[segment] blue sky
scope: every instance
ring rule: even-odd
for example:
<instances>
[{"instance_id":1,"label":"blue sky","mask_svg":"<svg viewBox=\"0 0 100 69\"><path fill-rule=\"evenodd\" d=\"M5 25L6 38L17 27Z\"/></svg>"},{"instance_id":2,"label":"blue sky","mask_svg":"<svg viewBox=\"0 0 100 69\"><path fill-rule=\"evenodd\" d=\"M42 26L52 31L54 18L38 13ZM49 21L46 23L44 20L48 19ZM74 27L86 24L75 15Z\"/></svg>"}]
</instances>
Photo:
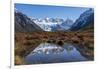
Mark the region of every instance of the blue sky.
<instances>
[{"instance_id":1,"label":"blue sky","mask_svg":"<svg viewBox=\"0 0 100 69\"><path fill-rule=\"evenodd\" d=\"M60 18L64 19L64 20L68 18L73 20L74 22L80 15L80 14L89 9L90 8L82 7L75 7L61 6L55 6L45 5L41 5L27 4L15 4L15 8L25 14L30 17L37 18L43 18L47 17L52 18Z\"/></svg>"}]
</instances>

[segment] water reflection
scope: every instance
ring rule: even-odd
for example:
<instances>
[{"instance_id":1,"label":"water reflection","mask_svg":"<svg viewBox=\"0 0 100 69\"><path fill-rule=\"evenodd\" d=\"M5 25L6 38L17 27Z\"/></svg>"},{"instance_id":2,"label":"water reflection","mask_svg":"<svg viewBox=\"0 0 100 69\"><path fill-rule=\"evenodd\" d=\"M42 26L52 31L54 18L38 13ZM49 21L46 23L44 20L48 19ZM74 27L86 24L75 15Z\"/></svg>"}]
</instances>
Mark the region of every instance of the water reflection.
<instances>
[{"instance_id":1,"label":"water reflection","mask_svg":"<svg viewBox=\"0 0 100 69\"><path fill-rule=\"evenodd\" d=\"M63 51L64 51L64 48L61 47L54 44L47 43L43 43L41 44L34 50L33 51L31 54L58 54Z\"/></svg>"},{"instance_id":2,"label":"water reflection","mask_svg":"<svg viewBox=\"0 0 100 69\"><path fill-rule=\"evenodd\" d=\"M63 46L60 46L56 44L50 43L42 43L37 47L27 56L26 56L25 60L26 64L30 64L43 63L48 63L63 62L68 62L77 61L81 61L88 60L83 56L82 56L80 52L71 44L66 43L65 42Z\"/></svg>"}]
</instances>

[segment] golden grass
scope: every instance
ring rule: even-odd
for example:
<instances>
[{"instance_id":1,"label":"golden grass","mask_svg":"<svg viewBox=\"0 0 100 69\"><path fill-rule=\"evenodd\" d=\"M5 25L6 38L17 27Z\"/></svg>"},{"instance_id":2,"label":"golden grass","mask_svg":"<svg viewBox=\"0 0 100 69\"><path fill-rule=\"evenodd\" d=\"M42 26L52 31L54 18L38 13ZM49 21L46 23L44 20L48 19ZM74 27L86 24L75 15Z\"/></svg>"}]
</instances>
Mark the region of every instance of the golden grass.
<instances>
[{"instance_id":1,"label":"golden grass","mask_svg":"<svg viewBox=\"0 0 100 69\"><path fill-rule=\"evenodd\" d=\"M22 57L21 57L17 55L15 57L15 65L18 65L23 64L23 60Z\"/></svg>"}]
</instances>

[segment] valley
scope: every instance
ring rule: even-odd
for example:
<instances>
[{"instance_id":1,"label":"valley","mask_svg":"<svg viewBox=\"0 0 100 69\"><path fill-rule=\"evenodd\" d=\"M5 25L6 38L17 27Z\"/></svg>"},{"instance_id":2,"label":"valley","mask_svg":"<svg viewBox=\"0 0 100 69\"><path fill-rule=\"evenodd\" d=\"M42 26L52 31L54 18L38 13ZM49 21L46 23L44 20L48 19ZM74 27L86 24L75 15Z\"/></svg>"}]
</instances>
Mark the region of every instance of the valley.
<instances>
[{"instance_id":1,"label":"valley","mask_svg":"<svg viewBox=\"0 0 100 69\"><path fill-rule=\"evenodd\" d=\"M60 63L61 62L93 61L94 60L94 9L93 8L82 8L82 7L56 7L54 8L53 6L41 6L41 5L34 5L33 8L32 5L17 5L16 8L19 8L19 10L18 9L14 9L15 23L14 24L15 26L15 34L14 35L15 46L14 46L14 57L16 58L14 60L15 65L29 65L30 64ZM26 8L26 10L23 9L23 6L25 6L24 8ZM51 10L47 12L47 10L46 9ZM59 9L63 9L61 11L59 11ZM27 10L28 12L25 11ZM21 6L20 8L19 6ZM30 7L31 9L29 9ZM42 10L40 10L42 8ZM72 9L73 11L71 11ZM63 13L62 11L64 11ZM27 6L27 8L26 7Z\"/></svg>"}]
</instances>

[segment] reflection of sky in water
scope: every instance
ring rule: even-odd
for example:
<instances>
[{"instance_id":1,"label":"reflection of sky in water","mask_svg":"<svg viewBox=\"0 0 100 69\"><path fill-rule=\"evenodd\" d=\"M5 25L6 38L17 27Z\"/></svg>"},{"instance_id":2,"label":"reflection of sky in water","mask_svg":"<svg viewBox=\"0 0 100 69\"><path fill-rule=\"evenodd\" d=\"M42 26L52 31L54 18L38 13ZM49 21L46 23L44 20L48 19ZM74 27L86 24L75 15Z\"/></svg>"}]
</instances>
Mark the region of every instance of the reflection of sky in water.
<instances>
[{"instance_id":1,"label":"reflection of sky in water","mask_svg":"<svg viewBox=\"0 0 100 69\"><path fill-rule=\"evenodd\" d=\"M59 46L55 44L49 43L42 43L37 47L27 56L26 56L25 60L27 64L42 63L46 63L61 62L66 62L77 61L81 61L86 60L86 58L82 56L78 50L71 44L69 44L65 43L63 46Z\"/></svg>"}]
</instances>

